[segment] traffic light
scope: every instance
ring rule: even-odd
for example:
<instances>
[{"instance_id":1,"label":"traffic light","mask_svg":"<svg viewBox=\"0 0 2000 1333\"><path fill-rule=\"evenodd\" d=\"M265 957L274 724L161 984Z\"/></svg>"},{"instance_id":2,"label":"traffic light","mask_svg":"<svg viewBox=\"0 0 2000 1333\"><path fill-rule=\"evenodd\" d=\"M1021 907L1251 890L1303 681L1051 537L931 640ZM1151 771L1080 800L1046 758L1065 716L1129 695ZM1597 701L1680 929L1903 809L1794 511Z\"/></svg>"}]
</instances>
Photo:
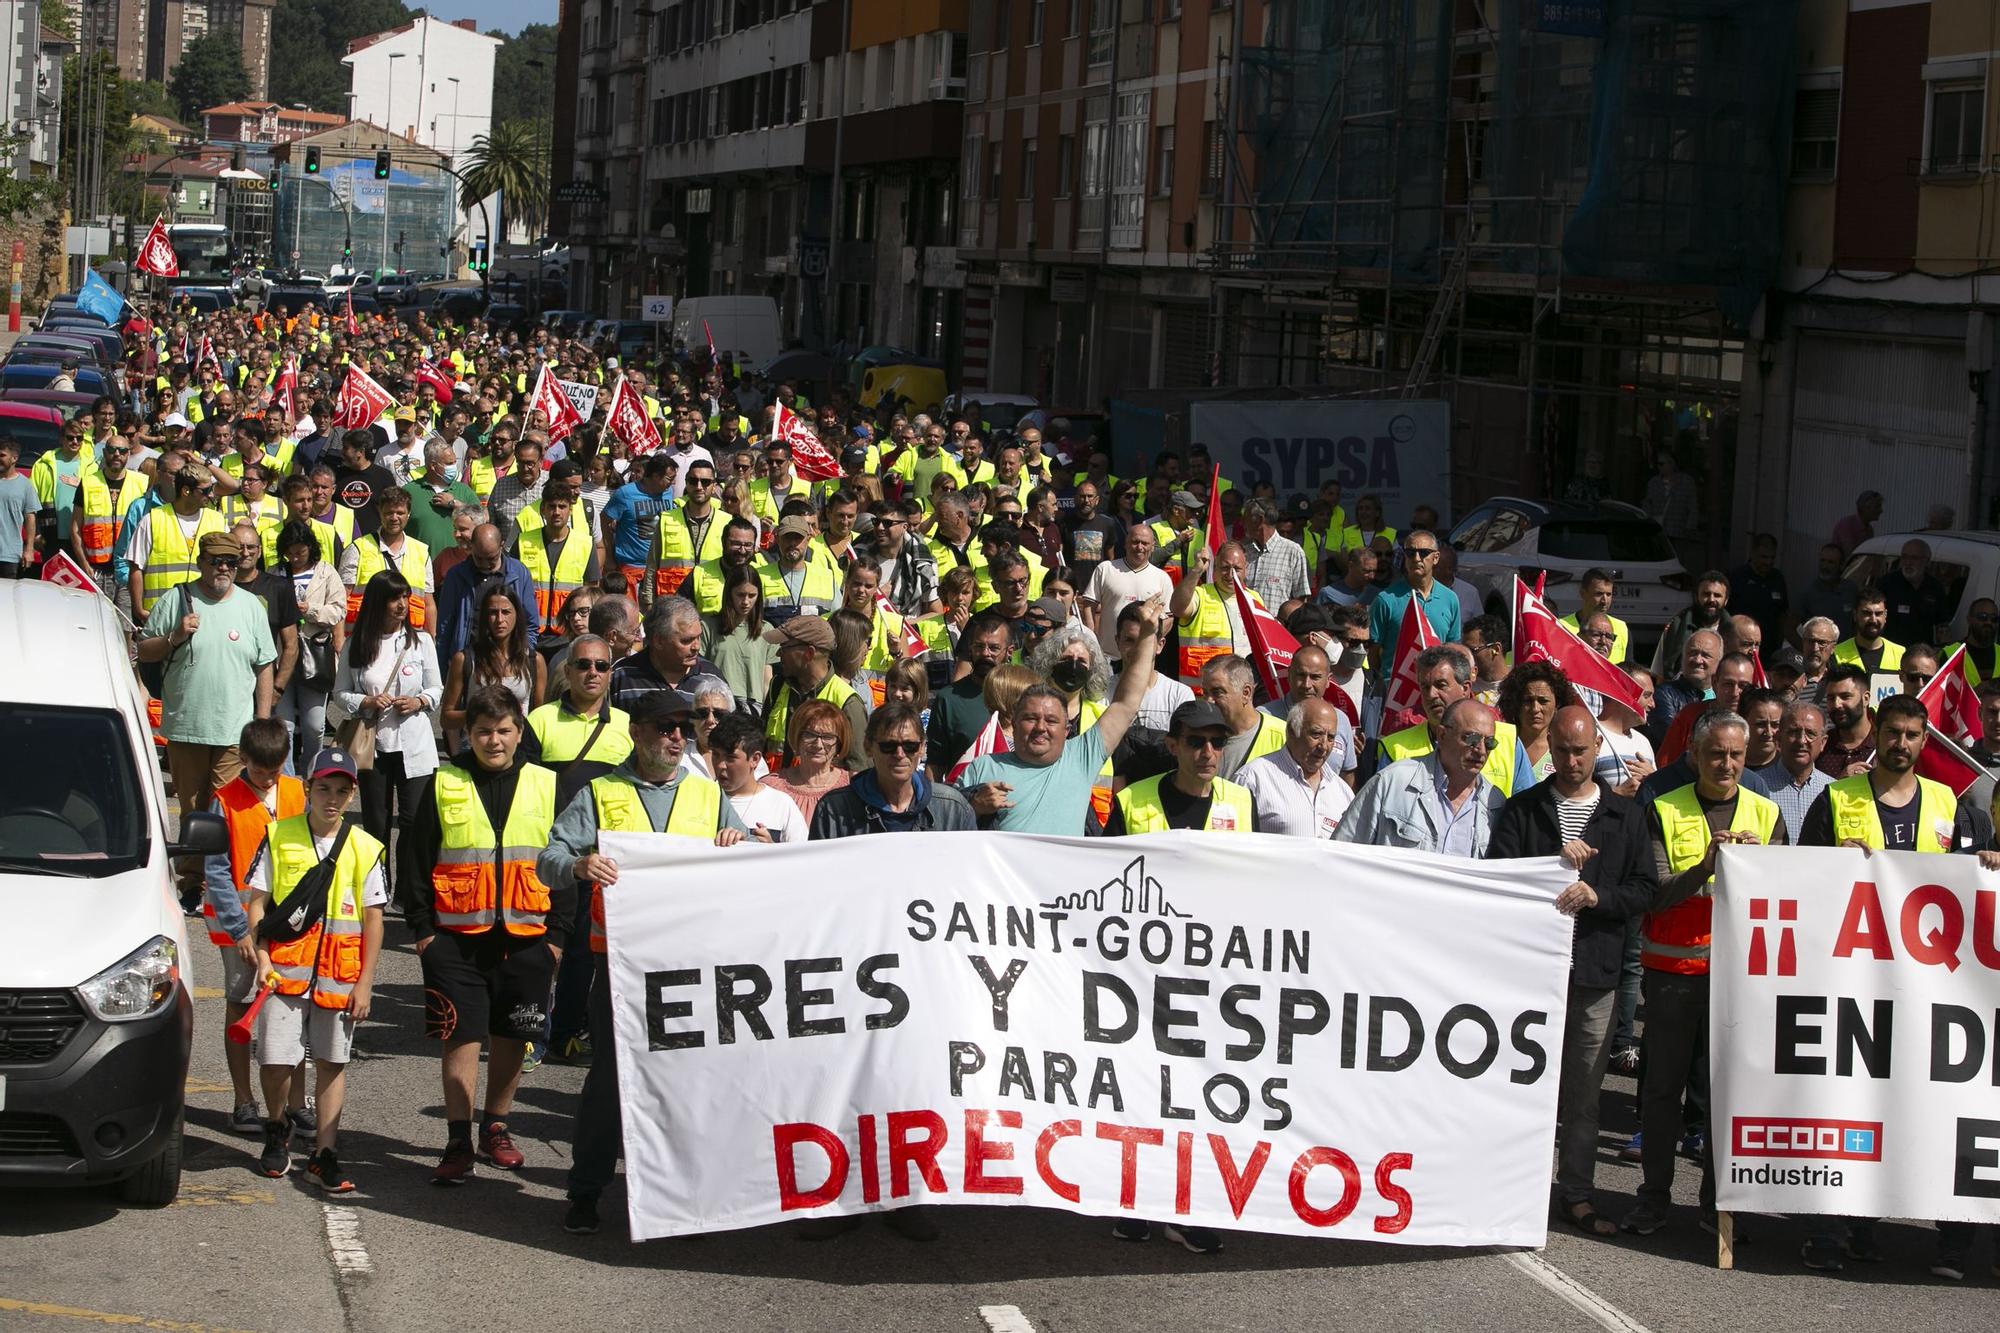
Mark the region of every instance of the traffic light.
<instances>
[{"instance_id":1,"label":"traffic light","mask_svg":"<svg viewBox=\"0 0 2000 1333\"><path fill-rule=\"evenodd\" d=\"M308 146L305 151L304 162L304 170L306 174L318 174L320 170L320 149L316 146Z\"/></svg>"},{"instance_id":2,"label":"traffic light","mask_svg":"<svg viewBox=\"0 0 2000 1333\"><path fill-rule=\"evenodd\" d=\"M473 272L485 272L490 266L487 241L483 240L475 242L469 260L469 266Z\"/></svg>"},{"instance_id":3,"label":"traffic light","mask_svg":"<svg viewBox=\"0 0 2000 1333\"><path fill-rule=\"evenodd\" d=\"M270 172L268 180L269 187L274 193L281 189L282 169L274 166Z\"/></svg>"},{"instance_id":4,"label":"traffic light","mask_svg":"<svg viewBox=\"0 0 2000 1333\"><path fill-rule=\"evenodd\" d=\"M352 258L352 249L351 242L344 242L343 249L343 260L347 260Z\"/></svg>"},{"instance_id":5,"label":"traffic light","mask_svg":"<svg viewBox=\"0 0 2000 1333\"><path fill-rule=\"evenodd\" d=\"M391 154L387 149L377 152L375 159L374 175L377 180L386 180L390 178L391 172Z\"/></svg>"}]
</instances>

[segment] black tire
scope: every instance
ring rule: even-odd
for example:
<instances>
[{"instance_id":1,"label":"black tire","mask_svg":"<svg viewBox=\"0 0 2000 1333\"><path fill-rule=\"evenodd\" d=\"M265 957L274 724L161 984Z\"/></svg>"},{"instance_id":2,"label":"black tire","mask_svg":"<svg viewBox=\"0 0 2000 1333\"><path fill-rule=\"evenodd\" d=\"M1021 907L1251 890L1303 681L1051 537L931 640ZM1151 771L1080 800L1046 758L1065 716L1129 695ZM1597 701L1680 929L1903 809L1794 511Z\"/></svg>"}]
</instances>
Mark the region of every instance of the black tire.
<instances>
[{"instance_id":1,"label":"black tire","mask_svg":"<svg viewBox=\"0 0 2000 1333\"><path fill-rule=\"evenodd\" d=\"M177 1198L181 1182L184 1121L184 1113L177 1115L172 1134L163 1150L132 1175L118 1182L116 1186L117 1196L122 1203L140 1208L161 1208L171 1205Z\"/></svg>"}]
</instances>

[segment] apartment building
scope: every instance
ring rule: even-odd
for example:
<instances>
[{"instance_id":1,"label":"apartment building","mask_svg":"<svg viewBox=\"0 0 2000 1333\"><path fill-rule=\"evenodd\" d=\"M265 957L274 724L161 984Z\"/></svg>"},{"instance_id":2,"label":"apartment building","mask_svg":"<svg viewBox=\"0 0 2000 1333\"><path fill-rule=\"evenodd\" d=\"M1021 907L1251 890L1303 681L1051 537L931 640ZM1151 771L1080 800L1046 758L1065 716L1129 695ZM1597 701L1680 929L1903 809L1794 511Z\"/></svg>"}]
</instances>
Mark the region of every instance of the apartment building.
<instances>
[{"instance_id":1,"label":"apartment building","mask_svg":"<svg viewBox=\"0 0 2000 1333\"><path fill-rule=\"evenodd\" d=\"M1797 74L1782 271L1762 309L1744 382L1745 426L1735 484L1755 527L1782 535L1784 564L1797 578L1812 569L1817 550L1863 488L1880 490L1886 501L1878 531L1919 528L1932 505L1950 505L1960 527L1996 526L1995 324L2000 312L2000 175L2000 95L1992 0L1802 0L1796 47Z\"/></svg>"}]
</instances>

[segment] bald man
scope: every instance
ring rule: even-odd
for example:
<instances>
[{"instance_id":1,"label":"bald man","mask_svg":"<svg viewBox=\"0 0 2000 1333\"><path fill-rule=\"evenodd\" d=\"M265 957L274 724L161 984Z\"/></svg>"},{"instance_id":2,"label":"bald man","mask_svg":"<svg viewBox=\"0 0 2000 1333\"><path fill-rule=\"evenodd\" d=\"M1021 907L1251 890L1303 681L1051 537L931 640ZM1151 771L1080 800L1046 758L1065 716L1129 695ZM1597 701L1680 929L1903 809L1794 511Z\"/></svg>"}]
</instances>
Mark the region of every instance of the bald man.
<instances>
[{"instance_id":1,"label":"bald man","mask_svg":"<svg viewBox=\"0 0 2000 1333\"><path fill-rule=\"evenodd\" d=\"M1235 780L1250 792L1262 832L1330 840L1353 797L1336 764L1344 729L1351 727L1337 708L1319 697L1310 697L1294 703L1286 717L1286 740L1284 748L1248 763L1237 772Z\"/></svg>"},{"instance_id":2,"label":"bald man","mask_svg":"<svg viewBox=\"0 0 2000 1333\"><path fill-rule=\"evenodd\" d=\"M500 530L490 523L475 527L468 556L450 569L437 590L438 613L436 645L440 663L448 663L452 654L465 648L470 638L478 600L490 584L504 581L520 603L528 628L528 646L532 649L537 633L535 585L524 565L504 552Z\"/></svg>"},{"instance_id":3,"label":"bald man","mask_svg":"<svg viewBox=\"0 0 2000 1333\"><path fill-rule=\"evenodd\" d=\"M1496 818L1486 854L1490 859L1560 855L1576 872L1578 879L1555 898L1556 909L1575 918L1567 1018L1561 1064L1558 1137L1558 1207L1564 1219L1587 1235L1610 1237L1617 1226L1597 1212L1593 1196L1601 1085L1610 1055L1627 920L1645 911L1657 881L1647 822L1638 804L1618 795L1594 776L1600 735L1588 710L1572 705L1558 711L1548 733L1553 769L1548 779L1511 798Z\"/></svg>"}]
</instances>

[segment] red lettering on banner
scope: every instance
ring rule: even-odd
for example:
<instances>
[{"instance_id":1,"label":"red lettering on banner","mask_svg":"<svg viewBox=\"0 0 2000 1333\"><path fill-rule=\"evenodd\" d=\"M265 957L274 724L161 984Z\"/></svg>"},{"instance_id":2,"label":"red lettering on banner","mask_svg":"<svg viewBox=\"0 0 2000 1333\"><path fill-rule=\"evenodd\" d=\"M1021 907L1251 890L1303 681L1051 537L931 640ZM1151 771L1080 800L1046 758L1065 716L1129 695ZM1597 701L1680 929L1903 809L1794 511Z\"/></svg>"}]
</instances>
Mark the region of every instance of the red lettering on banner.
<instances>
[{"instance_id":1,"label":"red lettering on banner","mask_svg":"<svg viewBox=\"0 0 2000 1333\"><path fill-rule=\"evenodd\" d=\"M1025 1190L1021 1177L990 1176L984 1170L986 1162L1011 1161L1015 1158L1012 1142L987 1140L985 1133L988 1120L1002 1128L1017 1129L1022 1125L1021 1113L1010 1110L989 1111L970 1109L965 1111L964 1189L967 1194L1004 1194L1021 1195Z\"/></svg>"},{"instance_id":2,"label":"red lettering on banner","mask_svg":"<svg viewBox=\"0 0 2000 1333\"><path fill-rule=\"evenodd\" d=\"M1965 923L1963 906L1955 893L1941 886L1923 884L1910 893L1903 902L1900 914L1900 925L1904 947L1914 960L1925 965L1941 965L1954 972L1959 965L1957 951L1964 934ZM1922 918L1926 909L1934 905L1940 911L1940 926L1926 933L1922 930Z\"/></svg>"},{"instance_id":3,"label":"red lettering on banner","mask_svg":"<svg viewBox=\"0 0 2000 1333\"><path fill-rule=\"evenodd\" d=\"M1184 1217L1189 1213L1191 1206L1191 1172L1193 1137L1191 1132L1181 1131L1176 1134L1176 1176L1175 1213Z\"/></svg>"},{"instance_id":4,"label":"red lettering on banner","mask_svg":"<svg viewBox=\"0 0 2000 1333\"><path fill-rule=\"evenodd\" d=\"M889 1112L887 1121L892 1198L903 1198L910 1194L910 1166L915 1165L929 1192L942 1195L947 1192L945 1179L937 1164L937 1157L949 1135L942 1116L930 1110ZM921 1130L923 1135L919 1142L910 1142L911 1130Z\"/></svg>"},{"instance_id":5,"label":"red lettering on banner","mask_svg":"<svg viewBox=\"0 0 2000 1333\"><path fill-rule=\"evenodd\" d=\"M1240 1219L1272 1150L1270 1142L1259 1140L1242 1171L1238 1173L1229 1144L1221 1135L1209 1133L1208 1141L1234 1215Z\"/></svg>"},{"instance_id":6,"label":"red lettering on banner","mask_svg":"<svg viewBox=\"0 0 2000 1333\"><path fill-rule=\"evenodd\" d=\"M1835 958L1847 958L1858 952L1867 952L1880 961L1893 961L1893 946L1875 884L1867 881L1857 881L1854 885L1833 951Z\"/></svg>"},{"instance_id":7,"label":"red lettering on banner","mask_svg":"<svg viewBox=\"0 0 2000 1333\"><path fill-rule=\"evenodd\" d=\"M1035 1153L1035 1162L1038 1175L1053 1193L1073 1204L1080 1201L1080 1191L1076 1185L1060 1177L1054 1172L1050 1159L1052 1149L1063 1139L1081 1134L1080 1120L1069 1119L1051 1122L1038 1137Z\"/></svg>"},{"instance_id":8,"label":"red lettering on banner","mask_svg":"<svg viewBox=\"0 0 2000 1333\"><path fill-rule=\"evenodd\" d=\"M780 1193L781 1212L818 1207L837 1200L844 1187L849 1165L848 1152L843 1142L836 1134L816 1124L801 1122L776 1125L773 1129L777 1181ZM801 1191L798 1186L795 1152L800 1143L810 1143L821 1149L828 1157L829 1167L826 1180L816 1189Z\"/></svg>"},{"instance_id":9,"label":"red lettering on banner","mask_svg":"<svg viewBox=\"0 0 2000 1333\"><path fill-rule=\"evenodd\" d=\"M877 1148L876 1117L872 1114L864 1114L858 1117L859 1159L862 1181L862 1196L865 1203L875 1203L880 1201L881 1194Z\"/></svg>"},{"instance_id":10,"label":"red lettering on banner","mask_svg":"<svg viewBox=\"0 0 2000 1333\"><path fill-rule=\"evenodd\" d=\"M1396 1211L1391 1215L1375 1218L1373 1225L1375 1231L1382 1234L1397 1234L1406 1229L1413 1217L1414 1201L1410 1193L1391 1178L1395 1172L1413 1168L1413 1155L1406 1153L1391 1153L1384 1156L1377 1164L1374 1175L1376 1190L1383 1201L1394 1205Z\"/></svg>"},{"instance_id":11,"label":"red lettering on banner","mask_svg":"<svg viewBox=\"0 0 2000 1333\"><path fill-rule=\"evenodd\" d=\"M1121 1146L1120 1186L1120 1208L1130 1209L1135 1206L1138 1151L1140 1146L1160 1146L1164 1141L1164 1132L1159 1128L1124 1126L1099 1122L1096 1126L1096 1138L1119 1142Z\"/></svg>"},{"instance_id":12,"label":"red lettering on banner","mask_svg":"<svg viewBox=\"0 0 2000 1333\"><path fill-rule=\"evenodd\" d=\"M1976 958L1981 965L1989 969L2000 970L2000 923L1996 923L1996 915L2000 915L2000 895L1991 890L1980 890L1975 894L1973 948Z\"/></svg>"},{"instance_id":13,"label":"red lettering on banner","mask_svg":"<svg viewBox=\"0 0 2000 1333\"><path fill-rule=\"evenodd\" d=\"M1289 1199L1295 1214L1309 1225L1331 1227L1345 1220L1358 1204L1361 1187L1360 1174L1352 1158L1336 1149L1322 1146L1309 1149L1299 1155L1291 1169L1288 1188ZM1306 1198L1305 1187L1312 1170L1321 1165L1330 1166L1339 1172L1343 1181L1341 1197L1332 1207L1324 1209L1313 1207Z\"/></svg>"}]
</instances>

